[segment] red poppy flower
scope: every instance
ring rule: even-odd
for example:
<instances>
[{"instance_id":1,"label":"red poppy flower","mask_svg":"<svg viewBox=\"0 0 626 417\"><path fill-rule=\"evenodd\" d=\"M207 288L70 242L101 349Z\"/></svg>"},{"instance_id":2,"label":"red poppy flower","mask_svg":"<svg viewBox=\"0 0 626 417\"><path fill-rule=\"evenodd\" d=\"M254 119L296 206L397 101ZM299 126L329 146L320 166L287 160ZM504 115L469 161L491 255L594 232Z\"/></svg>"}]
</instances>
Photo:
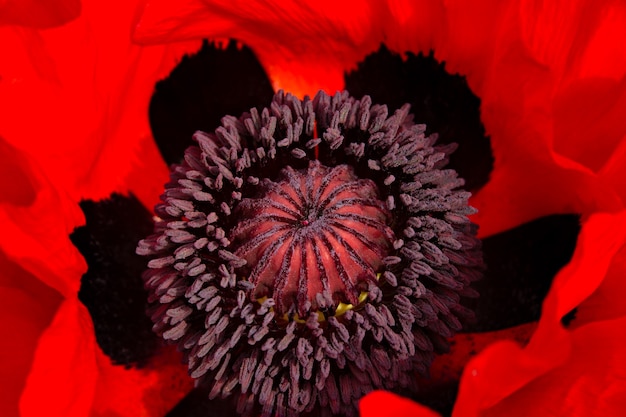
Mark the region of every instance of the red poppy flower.
<instances>
[{"instance_id":1,"label":"red poppy flower","mask_svg":"<svg viewBox=\"0 0 626 417\"><path fill-rule=\"evenodd\" d=\"M626 7L617 1L539 5L532 2L395 2L337 6L336 2L282 3L279 7L261 2L232 5L227 2L190 0L174 4L162 1L96 4L69 0L62 2L6 2L0 6L0 51L9 59L0 63L0 123L1 193L0 202L3 335L1 364L3 396L0 405L3 415L162 415L191 387L175 357L166 351L140 371L113 366L96 345L90 317L76 296L86 265L67 237L84 220L76 203L83 198L105 198L113 192L134 192L146 206L152 207L168 174L151 139L146 110L155 82L165 76L183 54L199 49L198 39L236 38L254 49L275 87L301 94L343 89L343 75L383 42L398 53L434 50L436 58L447 63L447 70L465 75L471 88L482 99L482 119L491 138L495 164L489 183L473 197L482 236L492 235L547 214L583 213L584 225L573 260L558 274L544 304L542 318L524 347L507 340L489 345L465 366L462 351L472 344L480 349L503 334L459 336L455 354L464 369L454 414L459 416L514 414L581 414L616 415L624 406L624 310L619 300L626 261L626 217L622 210L626 196L626 126L621 116L626 106L624 34ZM366 396L361 405L362 415L434 415L423 407L383 392ZM562 328L561 317L577 306L577 317L567 329ZM432 368L435 386L441 364L449 356L441 356Z\"/></svg>"}]
</instances>

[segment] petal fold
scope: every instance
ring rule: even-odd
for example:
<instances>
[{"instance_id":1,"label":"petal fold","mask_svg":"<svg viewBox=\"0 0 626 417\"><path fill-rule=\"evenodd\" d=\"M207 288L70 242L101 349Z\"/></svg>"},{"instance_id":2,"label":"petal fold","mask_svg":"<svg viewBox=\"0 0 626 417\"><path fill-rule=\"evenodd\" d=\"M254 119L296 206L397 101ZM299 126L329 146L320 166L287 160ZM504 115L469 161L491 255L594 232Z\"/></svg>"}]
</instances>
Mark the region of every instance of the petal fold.
<instances>
[{"instance_id":1,"label":"petal fold","mask_svg":"<svg viewBox=\"0 0 626 417\"><path fill-rule=\"evenodd\" d=\"M388 392L382 391L375 391L362 398L359 405L360 417L441 417L439 414L421 405L410 400Z\"/></svg>"},{"instance_id":2,"label":"petal fold","mask_svg":"<svg viewBox=\"0 0 626 417\"><path fill-rule=\"evenodd\" d=\"M64 301L50 326L41 337L38 344L30 374L29 375L19 404L21 417L37 417L43 415L54 417L83 417L89 415L95 392L98 373L95 358L95 337L84 337L93 334L93 326L84 306L75 299Z\"/></svg>"},{"instance_id":3,"label":"petal fold","mask_svg":"<svg viewBox=\"0 0 626 417\"><path fill-rule=\"evenodd\" d=\"M13 58L0 63L0 111L3 115L0 131L7 142L32 157L54 184L66 190L77 201L83 198L100 199L115 191L127 191L126 179L133 169L144 169L141 157L142 142L150 139L151 135L147 115L149 101L156 82L165 76L185 53L199 49L200 41L148 47L139 46L131 42L131 30L139 10L139 0L131 2L110 2L84 1L80 17L60 27L44 31L15 26L0 28L1 43L0 53ZM162 163L155 166L153 173L143 175L162 185L167 179L156 174L165 172Z\"/></svg>"},{"instance_id":4,"label":"petal fold","mask_svg":"<svg viewBox=\"0 0 626 417\"><path fill-rule=\"evenodd\" d=\"M384 23L392 21L393 14L398 15L408 7L397 3L393 13L384 2L335 2L331 0L315 1L273 1L261 2L206 0L187 0L173 9L171 3L164 0L152 0L147 3L134 34L137 41L150 44L197 38L224 39L233 38L252 48L265 68L273 83L274 88L287 90L298 96L313 95L321 89L331 93L342 89L344 71L351 69L369 52L377 49L383 39Z\"/></svg>"},{"instance_id":5,"label":"petal fold","mask_svg":"<svg viewBox=\"0 0 626 417\"><path fill-rule=\"evenodd\" d=\"M19 416L18 402L31 366L37 342L40 336L50 323L62 299L60 295L17 264L6 257L4 253L0 251L0 309L0 334L4 335L0 347L0 389L3 393L0 397L0 415L7 417L15 417Z\"/></svg>"},{"instance_id":6,"label":"petal fold","mask_svg":"<svg viewBox=\"0 0 626 417\"><path fill-rule=\"evenodd\" d=\"M614 262L618 253L626 243L626 211L618 214L595 214L584 224L573 259L556 277L552 288L544 302L542 316L537 329L527 346L523 348L513 342L500 342L492 345L475 358L469 362L462 376L459 394L453 416L477 416L512 395L518 395L524 387L534 384L537 380L572 361L580 360L577 354L577 330L569 331L561 325L561 318L574 308L580 305L601 286ZM622 336L618 331L617 340L621 340ZM538 404L537 409L541 410L542 406ZM622 372L617 368L616 373ZM532 401L527 397L525 401Z\"/></svg>"}]
</instances>

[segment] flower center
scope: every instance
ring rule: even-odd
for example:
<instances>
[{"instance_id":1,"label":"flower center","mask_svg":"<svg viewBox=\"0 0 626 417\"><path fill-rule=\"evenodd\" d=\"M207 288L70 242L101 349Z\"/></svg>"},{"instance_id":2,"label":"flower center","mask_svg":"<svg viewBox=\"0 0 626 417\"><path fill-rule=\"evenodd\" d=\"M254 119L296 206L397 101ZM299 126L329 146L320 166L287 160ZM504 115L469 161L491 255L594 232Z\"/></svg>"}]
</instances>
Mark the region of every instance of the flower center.
<instances>
[{"instance_id":1,"label":"flower center","mask_svg":"<svg viewBox=\"0 0 626 417\"><path fill-rule=\"evenodd\" d=\"M391 215L379 198L377 188L373 181L357 178L352 168L346 165L328 168L313 160L307 170L282 169L280 181L264 180L260 197L245 199L240 205L242 222L232 231L233 241L240 245L234 255L246 260L246 273L249 281L255 285L253 295L256 299L267 296L274 298L278 313L297 312L301 317L312 310L323 310L329 307L337 307L339 303L358 304L359 294L367 287L366 282L376 282L376 274L394 241L393 231L387 226Z\"/></svg>"},{"instance_id":2,"label":"flower center","mask_svg":"<svg viewBox=\"0 0 626 417\"><path fill-rule=\"evenodd\" d=\"M183 163L174 166L160 204L154 209L158 216L153 234L138 243L137 253L151 257L143 277L150 294L153 329L167 341L176 341L183 352L192 377L210 389L209 398L230 397L237 400L237 413L244 416L356 415L358 399L370 390L412 387L414 372L425 372L434 355L472 314L459 303L461 296L473 294L468 284L481 275L480 242L474 237L476 229L466 216L475 211L466 204L469 194L458 188L464 184L453 170L443 169L455 145L436 145L437 135L425 135L425 126L414 123L407 104L390 115L387 106L374 104L368 95L359 100L344 92L331 97L322 92L302 100L279 91L268 108L252 109L238 118L226 116L214 133L195 133L196 145L187 149Z\"/></svg>"}]
</instances>

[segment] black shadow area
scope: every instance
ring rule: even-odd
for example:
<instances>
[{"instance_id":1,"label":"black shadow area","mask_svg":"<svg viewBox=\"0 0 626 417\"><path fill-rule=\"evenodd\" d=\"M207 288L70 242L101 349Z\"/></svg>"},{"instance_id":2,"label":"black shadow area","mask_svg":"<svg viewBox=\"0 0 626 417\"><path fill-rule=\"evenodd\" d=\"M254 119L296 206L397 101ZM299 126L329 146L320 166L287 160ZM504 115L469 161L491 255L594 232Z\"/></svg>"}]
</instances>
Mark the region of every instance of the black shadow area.
<instances>
[{"instance_id":1,"label":"black shadow area","mask_svg":"<svg viewBox=\"0 0 626 417\"><path fill-rule=\"evenodd\" d=\"M391 113L406 103L411 103L411 111L415 116L415 122L427 124L427 133L439 133L439 143L445 144L454 142L459 144L459 148L451 157L449 167L455 169L466 182L465 188L473 192L486 184L493 166L493 157L489 139L485 134L485 130L480 118L480 99L472 93L467 84L465 77L448 73L445 69L445 64L435 60L432 53L428 56L406 53L406 59L389 51L384 45L378 51L370 55L352 72L345 75L345 86L352 96L359 98L366 94L371 96L374 103L387 104Z\"/></svg>"},{"instance_id":2,"label":"black shadow area","mask_svg":"<svg viewBox=\"0 0 626 417\"><path fill-rule=\"evenodd\" d=\"M193 144L192 135L199 130L212 133L220 124L221 118L227 115L239 116L251 108L269 105L274 93L269 80L262 67L251 50L245 46L239 48L233 40L223 49L216 45L205 41L200 51L193 56L185 56L167 78L157 83L149 106L149 119L153 135L163 157L168 164L180 162L187 147Z\"/></svg>"},{"instance_id":3,"label":"black shadow area","mask_svg":"<svg viewBox=\"0 0 626 417\"><path fill-rule=\"evenodd\" d=\"M575 249L580 227L579 215L552 215L534 221L483 240L484 257L487 268L484 278L472 285L480 294L479 298L464 303L476 313L476 322L463 329L468 332L494 331L538 320L541 314L541 306L558 271L570 261Z\"/></svg>"},{"instance_id":4,"label":"black shadow area","mask_svg":"<svg viewBox=\"0 0 626 417\"><path fill-rule=\"evenodd\" d=\"M88 270L81 279L81 285L78 296L80 301L86 306L93 320L97 342L105 354L109 356L114 363L129 366L141 366L155 351L159 339L151 332L152 324L146 313L147 293L144 289L141 274L147 267L147 260L135 254L135 249L139 240L151 234L153 229L152 216L134 196L127 197L114 193L109 199L96 202L90 200L79 203L87 221L86 225L75 230L69 238L85 258L88 265Z\"/></svg>"}]
</instances>

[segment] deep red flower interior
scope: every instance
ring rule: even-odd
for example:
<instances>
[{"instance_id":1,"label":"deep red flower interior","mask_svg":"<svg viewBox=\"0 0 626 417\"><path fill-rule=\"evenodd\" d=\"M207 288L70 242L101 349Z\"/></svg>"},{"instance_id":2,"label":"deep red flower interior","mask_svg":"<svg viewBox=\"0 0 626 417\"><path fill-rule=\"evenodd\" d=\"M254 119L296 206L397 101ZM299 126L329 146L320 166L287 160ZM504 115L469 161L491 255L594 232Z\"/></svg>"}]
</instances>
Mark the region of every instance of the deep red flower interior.
<instances>
[{"instance_id":1,"label":"deep red flower interior","mask_svg":"<svg viewBox=\"0 0 626 417\"><path fill-rule=\"evenodd\" d=\"M468 113L472 114L472 105L477 106L477 102L470 98L464 99L459 102L454 101L459 97L465 97L468 93L457 94L454 89L461 85L459 77L452 77L452 88L445 81L445 76L441 66L437 65L431 57L412 57L404 67L398 57L389 53L386 49L382 49L377 56L377 71L372 74L355 72L349 79L356 89L360 84L362 89L369 85L379 85L370 79L380 79L381 73L404 74L405 80L413 85L415 77L422 80L429 78L422 74L434 71L440 81L432 84L446 93L439 91L423 92L424 86L413 88L417 97L424 93L427 97L437 97L436 112L423 103L430 103L432 100L415 101L420 106L427 106L420 112L435 124L439 123L443 126L452 126L444 129L443 140L453 140L459 132L473 132L474 141L485 144L484 132L479 122L474 121L461 111L470 105ZM559 266L565 264L569 258L567 249L559 259L547 254L545 259L549 258L554 262L547 272L543 275L536 273L546 266L540 263L520 276L518 280L513 279L510 285L517 285L518 290L511 292L508 287L503 287L499 293L494 289L489 293L489 297L479 298L473 306L479 314L479 319L474 328L484 331L499 329L514 324L524 323L538 318L540 304L548 288L546 284L541 284L542 289L538 292L530 287L523 287L530 284L524 280L526 276L544 276L549 279ZM496 242L491 246L500 252L491 255L487 251L487 257L492 256L495 263L504 259L501 267L493 269L484 280L484 288L489 288L488 283L496 283L502 280L496 274L511 278L510 270L518 268L514 265L522 265L527 261L523 261L525 250L534 248L533 239L543 240L537 233L538 231L545 230L546 234L557 239L563 239L570 242L575 239L577 222L574 218L573 223L574 228L573 235L564 235L561 230L573 230L567 226L562 226L566 229L558 229L558 222L554 231L550 233L550 221L546 220L546 225L539 225L522 236L529 240L527 245L508 250L502 250L502 243ZM184 108L177 108L175 112L167 116L165 110L161 110L161 115L155 129L166 124L171 126L161 132L155 131L155 135L163 138L159 143L173 142L171 138L182 137L183 133L192 130L193 123L179 115L185 114ZM206 103L194 93L185 93L185 88L181 91L176 90L172 87L181 83L174 81L166 80L161 85L160 90L178 91L179 96L187 97L187 101L182 98L175 99L183 106L187 106L197 113L207 112L208 115L213 111L211 105ZM424 402L445 413L451 409L456 389L454 383L447 391L441 389L437 395L429 394L429 398L421 397L420 401ZM475 153L477 149L471 145L475 142L462 142L457 154L461 155L461 167L464 163L467 168L461 168L468 172L473 172L471 168L472 158L463 155L463 150L468 148L470 154ZM179 160L181 147L176 148L163 145L161 150L167 159L171 161ZM489 164L485 168L484 161L490 161L490 155L475 158L475 162L481 167L476 172L487 172ZM476 188L484 181L484 174L479 174L470 178ZM161 94L157 91L152 104L153 109L164 105L159 104ZM555 241L554 244L545 244L547 249L560 247L562 244ZM191 57L184 60L184 65L189 66L194 62L195 57ZM511 235L511 240L520 242L520 235ZM235 53L233 43L228 48L231 54ZM444 114L442 121L438 122L435 116ZM236 65L230 68L231 72L236 68L241 71L242 67ZM400 92L410 89L396 86ZM446 109L452 109L449 115L442 111ZM172 74L172 78L176 79L177 70ZM441 100L453 100L454 105L447 102ZM506 261L507 256L517 256ZM461 135L466 141L469 135ZM501 320L492 321L494 316ZM201 82L212 81L204 78ZM517 311L515 306L523 307ZM403 95L398 101L405 100ZM213 120L219 120L217 114ZM477 148L484 149L484 144ZM389 77L396 80L398 76ZM206 45L204 50L211 49ZM571 243L565 246L572 248ZM178 129L181 133L173 133ZM247 54L245 48L242 53ZM421 75L416 77L415 72ZM241 105L244 109L246 104Z\"/></svg>"},{"instance_id":2,"label":"deep red flower interior","mask_svg":"<svg viewBox=\"0 0 626 417\"><path fill-rule=\"evenodd\" d=\"M476 352L500 339L516 340L491 346L467 365L454 414L459 416L492 415L587 414L617 415L625 408L623 347L626 341L623 328L624 216L588 215L597 211L620 211L626 198L624 99L626 9L621 1L562 3L511 2L377 2L348 10L325 1L303 7L295 2L268 9L265 3L234 3L220 2L151 0L147 6L139 2L7 1L0 6L3 61L0 65L1 126L0 133L0 205L3 312L3 333L17 336L4 340L0 380L4 381L0 410L3 415L162 415L192 388L178 357L167 354L149 358L147 368L114 366L95 343L90 315L76 297L86 264L67 236L85 221L76 203L83 198L103 199L115 191L133 191L146 208L155 205L168 171L150 135L147 113L150 94L185 52L198 51L201 42L177 42L189 39L238 37L258 54L261 66L247 55L223 66L223 49L213 47L209 66L195 72L216 74L191 83L191 91L178 96L179 82L165 81L157 87L164 99L159 108L157 93L151 106L153 133L167 162L178 162L196 127L211 132L224 114L237 114L270 101L273 88L286 86L298 93L348 88L355 97L367 93L396 107L410 101L417 116L441 135L440 141L462 143L451 162L475 193L472 204L481 209L474 218L485 237L513 228L512 232L484 240L489 273L480 285L483 296L473 304L481 333L462 335L452 341L451 354L437 357L431 370L433 375L417 400L447 415L456 399L461 371ZM391 56L391 64L377 56L367 58L356 73L349 72L384 40L392 51L430 51L453 73L463 74L480 100L453 89L438 76L409 71L402 62L420 63L420 56ZM90 304L98 342L108 339L111 357L133 351L133 340L110 331L117 323L97 322L113 305L96 290ZM432 410L386 393L375 393L362 401L362 415L433 415ZM195 390L172 410L171 415L205 415L207 407L223 416L233 412L227 401L207 400L205 391ZM555 273L570 257L579 229L578 215L554 216L517 228L530 220L554 213L581 213L582 230L575 255L544 296ZM125 267L105 259L88 266L106 277ZM535 319L543 313L537 332L532 324L495 332L490 330ZM114 290L118 302L141 289L133 286ZM174 126L192 114L198 115L183 129ZM131 35L135 41L161 43L147 47L129 43ZM231 100L253 92L240 106ZM250 84L220 82L231 79L255 81ZM359 81L365 68L376 76ZM224 55L240 52L233 42ZM242 89L231 96L225 86ZM480 120L491 137L490 147ZM220 111L220 103L234 106ZM385 95L391 85L396 94ZM256 75L244 70L255 66Z\"/></svg>"}]
</instances>

